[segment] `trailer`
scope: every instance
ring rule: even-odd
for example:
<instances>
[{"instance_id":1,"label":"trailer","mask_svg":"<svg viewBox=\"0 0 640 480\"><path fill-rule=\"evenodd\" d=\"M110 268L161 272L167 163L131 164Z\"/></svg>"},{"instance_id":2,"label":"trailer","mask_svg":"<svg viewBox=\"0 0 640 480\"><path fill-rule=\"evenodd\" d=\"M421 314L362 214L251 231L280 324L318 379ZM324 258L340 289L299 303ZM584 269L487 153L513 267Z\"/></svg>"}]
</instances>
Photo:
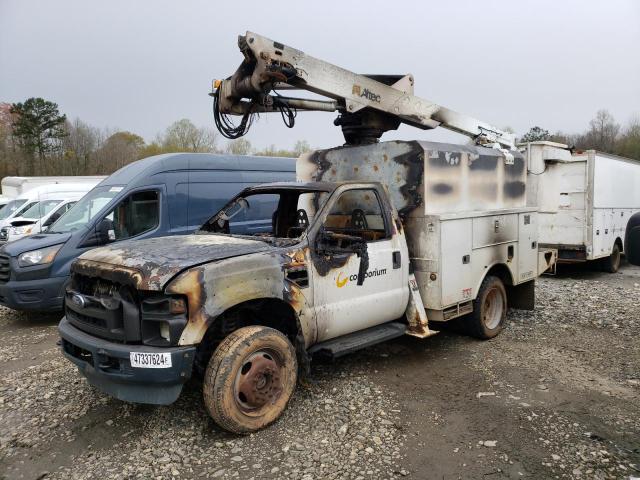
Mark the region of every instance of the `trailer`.
<instances>
[{"instance_id":1,"label":"trailer","mask_svg":"<svg viewBox=\"0 0 640 480\"><path fill-rule=\"evenodd\" d=\"M640 210L640 162L634 160L592 150L572 153L566 145L552 142L540 141L520 145L528 164L528 182L527 205L539 207L539 239L541 247L558 249L558 263L569 263L595 261L606 271L614 273L619 269L621 254L624 250L625 231L630 217Z\"/></svg>"},{"instance_id":2,"label":"trailer","mask_svg":"<svg viewBox=\"0 0 640 480\"><path fill-rule=\"evenodd\" d=\"M14 176L3 177L0 183L2 192L2 196L13 198L25 193L29 190L39 186L59 184L82 183L90 183L97 184L107 176L34 176L30 177Z\"/></svg>"}]
</instances>

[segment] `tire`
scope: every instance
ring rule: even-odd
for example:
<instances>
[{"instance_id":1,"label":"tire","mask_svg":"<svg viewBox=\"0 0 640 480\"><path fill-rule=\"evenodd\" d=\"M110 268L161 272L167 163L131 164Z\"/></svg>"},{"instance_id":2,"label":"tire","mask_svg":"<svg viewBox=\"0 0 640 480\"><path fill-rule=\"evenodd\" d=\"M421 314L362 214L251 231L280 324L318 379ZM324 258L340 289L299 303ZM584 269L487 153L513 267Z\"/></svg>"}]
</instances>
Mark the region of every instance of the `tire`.
<instances>
[{"instance_id":1,"label":"tire","mask_svg":"<svg viewBox=\"0 0 640 480\"><path fill-rule=\"evenodd\" d=\"M237 434L247 434L258 430L274 422L284 411L294 391L297 379L297 362L294 347L282 333L274 329L261 326L249 326L234 331L221 342L213 354L206 369L203 386L204 403L213 420L224 429Z\"/></svg>"},{"instance_id":2,"label":"tire","mask_svg":"<svg viewBox=\"0 0 640 480\"><path fill-rule=\"evenodd\" d=\"M464 331L469 335L481 339L488 339L493 338L499 334L503 329L506 321L507 305L507 297L505 288L503 283L498 277L492 276L486 276L481 285L477 296L473 303L473 311L468 317L464 319Z\"/></svg>"},{"instance_id":3,"label":"tire","mask_svg":"<svg viewBox=\"0 0 640 480\"><path fill-rule=\"evenodd\" d=\"M618 244L614 244L612 251L609 257L602 258L602 268L605 272L614 273L618 271L620 265L621 257L621 252Z\"/></svg>"}]
</instances>

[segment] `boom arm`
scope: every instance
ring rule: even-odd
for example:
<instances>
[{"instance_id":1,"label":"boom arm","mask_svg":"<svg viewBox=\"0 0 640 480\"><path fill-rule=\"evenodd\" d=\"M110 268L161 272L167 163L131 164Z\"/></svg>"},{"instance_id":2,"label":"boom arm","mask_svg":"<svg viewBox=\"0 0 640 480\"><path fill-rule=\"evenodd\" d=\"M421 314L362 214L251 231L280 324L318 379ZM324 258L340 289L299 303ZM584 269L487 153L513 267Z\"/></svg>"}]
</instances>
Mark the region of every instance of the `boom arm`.
<instances>
[{"instance_id":1,"label":"boom arm","mask_svg":"<svg viewBox=\"0 0 640 480\"><path fill-rule=\"evenodd\" d=\"M251 123L251 116L256 113L267 112L280 112L288 125L292 127L296 110L319 111L338 111L339 116L334 123L341 126L348 145L375 142L386 131L396 129L401 122L422 129L432 129L440 126L469 136L482 145L495 144L508 149L514 149L514 136L474 118L448 109L428 100L413 95L414 78L410 75L363 75L354 73L308 55L300 51L251 32L247 32L245 36L239 36L238 43L245 60L231 77L214 83L214 112L218 129L229 138L237 138L245 134ZM331 100L313 100L281 96L278 91L292 89L308 90ZM236 127L226 118L227 114L243 115L241 126Z\"/></svg>"}]
</instances>

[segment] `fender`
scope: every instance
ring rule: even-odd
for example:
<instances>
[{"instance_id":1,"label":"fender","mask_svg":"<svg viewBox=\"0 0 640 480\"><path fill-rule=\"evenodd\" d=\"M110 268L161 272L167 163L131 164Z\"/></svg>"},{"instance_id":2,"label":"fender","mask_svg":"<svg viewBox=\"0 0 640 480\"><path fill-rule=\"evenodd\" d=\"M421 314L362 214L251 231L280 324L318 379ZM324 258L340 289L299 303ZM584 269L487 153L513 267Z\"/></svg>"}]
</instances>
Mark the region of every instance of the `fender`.
<instances>
[{"instance_id":1,"label":"fender","mask_svg":"<svg viewBox=\"0 0 640 480\"><path fill-rule=\"evenodd\" d=\"M296 253L284 255L266 252L230 258L217 262L197 266L182 273L173 279L165 288L166 293L184 295L188 298L189 320L180 337L179 345L190 345L199 343L213 321L228 309L247 301L268 298L279 299L291 305L296 315L307 346L315 339L316 331L311 309L303 290L294 282L286 278L287 267L294 257L299 257Z\"/></svg>"}]
</instances>

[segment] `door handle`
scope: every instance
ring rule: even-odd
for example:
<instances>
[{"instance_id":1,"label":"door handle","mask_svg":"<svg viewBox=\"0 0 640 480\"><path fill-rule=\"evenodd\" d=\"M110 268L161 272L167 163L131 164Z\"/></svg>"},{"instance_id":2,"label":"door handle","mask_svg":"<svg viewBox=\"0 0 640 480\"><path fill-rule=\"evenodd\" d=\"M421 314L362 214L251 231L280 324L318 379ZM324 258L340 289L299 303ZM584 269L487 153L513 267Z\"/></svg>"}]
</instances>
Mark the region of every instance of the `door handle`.
<instances>
[{"instance_id":1,"label":"door handle","mask_svg":"<svg viewBox=\"0 0 640 480\"><path fill-rule=\"evenodd\" d=\"M393 269L397 269L401 267L401 252L399 251L394 251L392 254L392 259Z\"/></svg>"}]
</instances>

